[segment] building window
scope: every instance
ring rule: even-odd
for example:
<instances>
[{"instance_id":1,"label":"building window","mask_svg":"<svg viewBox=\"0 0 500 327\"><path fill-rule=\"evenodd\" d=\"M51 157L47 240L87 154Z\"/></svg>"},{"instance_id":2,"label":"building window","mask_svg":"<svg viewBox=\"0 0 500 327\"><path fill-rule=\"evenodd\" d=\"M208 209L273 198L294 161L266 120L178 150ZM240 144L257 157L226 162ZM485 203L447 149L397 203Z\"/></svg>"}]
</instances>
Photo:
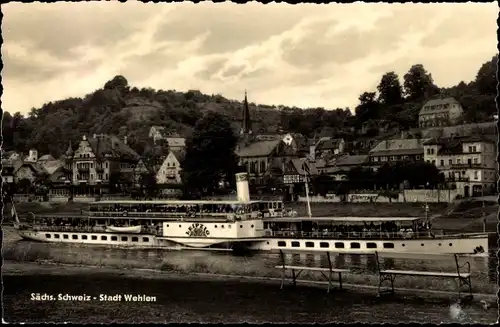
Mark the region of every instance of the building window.
<instances>
[{"instance_id":1,"label":"building window","mask_svg":"<svg viewBox=\"0 0 500 327\"><path fill-rule=\"evenodd\" d=\"M444 160L440 160L440 166L444 166Z\"/></svg>"},{"instance_id":2,"label":"building window","mask_svg":"<svg viewBox=\"0 0 500 327\"><path fill-rule=\"evenodd\" d=\"M144 237L142 238L143 242L149 242L149 238L148 237Z\"/></svg>"},{"instance_id":3,"label":"building window","mask_svg":"<svg viewBox=\"0 0 500 327\"><path fill-rule=\"evenodd\" d=\"M469 146L468 149L469 152L473 152L472 147L473 146Z\"/></svg>"},{"instance_id":4,"label":"building window","mask_svg":"<svg viewBox=\"0 0 500 327\"><path fill-rule=\"evenodd\" d=\"M117 236L112 236L111 239L111 241L117 241L117 239L118 241Z\"/></svg>"},{"instance_id":5,"label":"building window","mask_svg":"<svg viewBox=\"0 0 500 327\"><path fill-rule=\"evenodd\" d=\"M479 171L474 171L474 179L477 179L475 180L479 179L478 172Z\"/></svg>"},{"instance_id":6,"label":"building window","mask_svg":"<svg viewBox=\"0 0 500 327\"><path fill-rule=\"evenodd\" d=\"M449 159L449 165L451 166L453 162L453 160L451 159Z\"/></svg>"},{"instance_id":7,"label":"building window","mask_svg":"<svg viewBox=\"0 0 500 327\"><path fill-rule=\"evenodd\" d=\"M461 164L461 160L459 157L457 160L457 164Z\"/></svg>"},{"instance_id":8,"label":"building window","mask_svg":"<svg viewBox=\"0 0 500 327\"><path fill-rule=\"evenodd\" d=\"M432 164L435 165L436 161L437 160L432 160Z\"/></svg>"},{"instance_id":9,"label":"building window","mask_svg":"<svg viewBox=\"0 0 500 327\"><path fill-rule=\"evenodd\" d=\"M478 158L474 158L473 160L474 164L478 164Z\"/></svg>"}]
</instances>

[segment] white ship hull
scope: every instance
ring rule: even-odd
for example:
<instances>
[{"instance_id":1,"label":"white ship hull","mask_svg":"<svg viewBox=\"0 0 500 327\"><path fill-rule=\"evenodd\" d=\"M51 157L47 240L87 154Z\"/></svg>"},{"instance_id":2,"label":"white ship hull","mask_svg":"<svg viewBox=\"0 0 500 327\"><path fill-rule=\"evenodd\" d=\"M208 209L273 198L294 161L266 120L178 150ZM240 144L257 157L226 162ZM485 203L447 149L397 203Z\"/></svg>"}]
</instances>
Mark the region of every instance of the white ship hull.
<instances>
[{"instance_id":1,"label":"white ship hull","mask_svg":"<svg viewBox=\"0 0 500 327\"><path fill-rule=\"evenodd\" d=\"M47 242L88 244L114 246L137 247L149 247L170 248L175 245L190 248L206 248L219 245L238 244L242 245L249 250L260 251L274 251L282 249L307 250L308 251L348 253L358 254L378 252L397 252L446 254L450 253L488 255L488 238L487 234L465 237L453 236L431 239L386 239L382 240L370 239L351 239L347 240L319 239L273 238L223 238L201 237L160 237L144 234L69 232L59 232L22 230L18 232L23 238L36 241Z\"/></svg>"}]
</instances>

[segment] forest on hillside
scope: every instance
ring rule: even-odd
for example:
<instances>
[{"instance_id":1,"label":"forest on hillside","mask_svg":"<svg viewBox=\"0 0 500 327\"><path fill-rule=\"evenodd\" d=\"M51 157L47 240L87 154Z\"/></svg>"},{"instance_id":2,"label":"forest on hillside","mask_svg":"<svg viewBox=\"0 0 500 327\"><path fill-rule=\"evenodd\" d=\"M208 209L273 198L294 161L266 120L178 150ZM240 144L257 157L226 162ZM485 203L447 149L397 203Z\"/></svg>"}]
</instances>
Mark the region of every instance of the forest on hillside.
<instances>
[{"instance_id":1,"label":"forest on hillside","mask_svg":"<svg viewBox=\"0 0 500 327\"><path fill-rule=\"evenodd\" d=\"M4 151L14 150L26 153L31 148L37 148L40 154L49 154L57 158L66 151L70 140L76 145L83 134L92 135L102 133L128 137L129 145L142 156L148 156L156 150L148 136L151 125L165 126L167 131L185 136L190 135L196 122L208 112L213 111L227 116L235 128L240 125L242 101L229 100L219 94L207 95L195 90L184 92L147 88L139 89L130 85L124 76L115 76L101 88L80 98L70 98L47 103L38 108L33 108L25 118L19 112L12 114L4 107L2 134ZM402 79L392 71L383 75L376 90L368 90L359 96L359 104L354 108L304 108L249 104L254 133L274 133L283 131L302 134L308 137L330 136L343 137L348 140L373 137L378 134L377 123L383 120L404 129L417 127L418 113L425 102L430 98L453 96L463 105L465 112L463 123L489 121L496 112L495 98L497 91L496 71L498 56L480 66L474 80L468 83L461 81L455 86L448 88L441 88L434 83L432 76L421 64L412 65Z\"/></svg>"}]
</instances>

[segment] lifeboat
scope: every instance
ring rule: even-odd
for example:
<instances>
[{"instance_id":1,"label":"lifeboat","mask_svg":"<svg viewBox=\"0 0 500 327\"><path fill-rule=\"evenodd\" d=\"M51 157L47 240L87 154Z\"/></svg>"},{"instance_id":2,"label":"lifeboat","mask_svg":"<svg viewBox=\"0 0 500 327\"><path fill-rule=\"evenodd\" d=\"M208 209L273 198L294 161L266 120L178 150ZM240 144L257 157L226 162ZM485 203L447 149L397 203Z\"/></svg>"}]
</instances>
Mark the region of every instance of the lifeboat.
<instances>
[{"instance_id":1,"label":"lifeboat","mask_svg":"<svg viewBox=\"0 0 500 327\"><path fill-rule=\"evenodd\" d=\"M107 232L120 233L140 233L141 231L141 226L129 226L123 227L111 226L107 226L106 229Z\"/></svg>"}]
</instances>

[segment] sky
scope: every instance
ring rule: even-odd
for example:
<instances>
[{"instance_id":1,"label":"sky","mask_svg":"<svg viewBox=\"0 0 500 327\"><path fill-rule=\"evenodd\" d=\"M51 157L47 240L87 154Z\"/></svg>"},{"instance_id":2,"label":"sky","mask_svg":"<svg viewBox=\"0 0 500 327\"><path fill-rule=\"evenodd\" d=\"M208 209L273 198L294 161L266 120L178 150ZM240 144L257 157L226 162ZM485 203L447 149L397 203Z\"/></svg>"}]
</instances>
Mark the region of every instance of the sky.
<instances>
[{"instance_id":1,"label":"sky","mask_svg":"<svg viewBox=\"0 0 500 327\"><path fill-rule=\"evenodd\" d=\"M480 66L496 54L498 5L494 3L432 4L309 4L291 5L285 4L179 3L146 4L130 1L126 3L108 2L9 3L2 6L3 17L2 30L4 41L1 49L4 66L2 73L3 85L2 108L10 112L28 113L32 107L70 97L81 97L101 87L116 75L124 75L132 86L181 91L193 89L209 94L220 94L227 98L242 100L246 88L250 102L272 105L336 108L355 107L362 92L374 91L384 72L395 71L401 79L413 64L423 64L441 88L473 80Z\"/></svg>"}]
</instances>

